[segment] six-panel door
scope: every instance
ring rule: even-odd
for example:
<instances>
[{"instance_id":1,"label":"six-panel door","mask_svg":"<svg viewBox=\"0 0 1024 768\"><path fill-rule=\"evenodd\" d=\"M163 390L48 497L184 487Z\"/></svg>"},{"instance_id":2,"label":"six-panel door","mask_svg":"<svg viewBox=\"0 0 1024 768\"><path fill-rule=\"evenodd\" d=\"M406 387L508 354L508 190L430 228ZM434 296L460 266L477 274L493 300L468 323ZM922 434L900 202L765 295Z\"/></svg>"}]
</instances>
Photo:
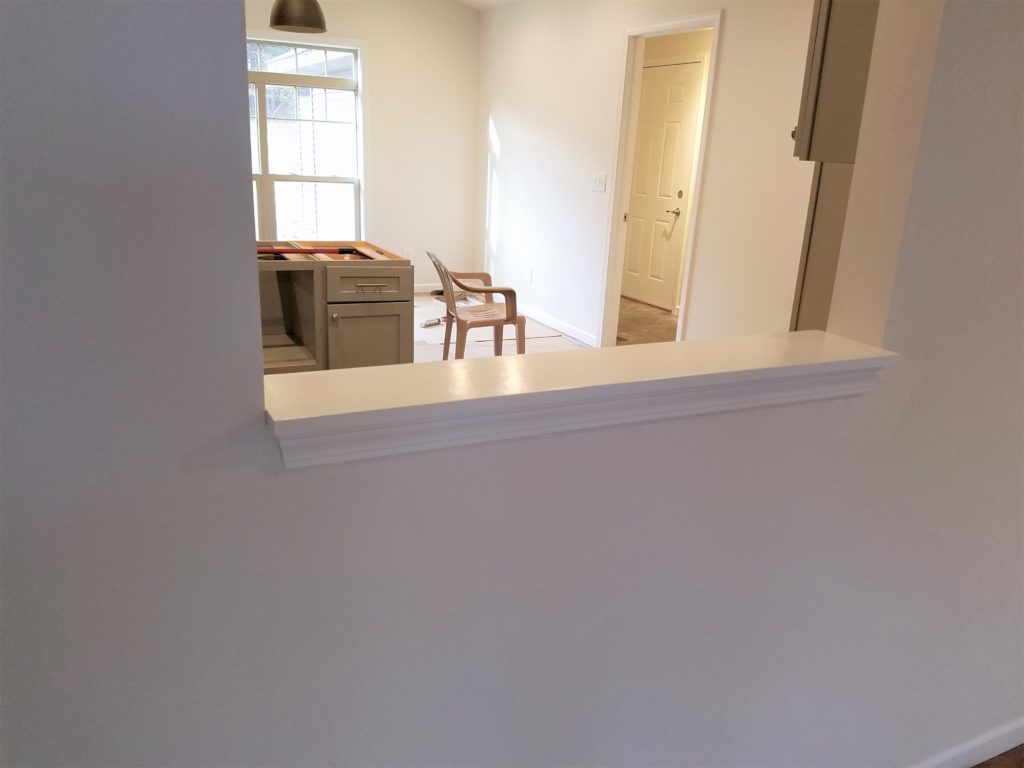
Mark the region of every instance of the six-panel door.
<instances>
[{"instance_id":1,"label":"six-panel door","mask_svg":"<svg viewBox=\"0 0 1024 768\"><path fill-rule=\"evenodd\" d=\"M645 67L643 72L634 175L630 201L626 256L621 295L674 312L679 302L680 275L686 238L688 200L702 75L702 62Z\"/></svg>"}]
</instances>

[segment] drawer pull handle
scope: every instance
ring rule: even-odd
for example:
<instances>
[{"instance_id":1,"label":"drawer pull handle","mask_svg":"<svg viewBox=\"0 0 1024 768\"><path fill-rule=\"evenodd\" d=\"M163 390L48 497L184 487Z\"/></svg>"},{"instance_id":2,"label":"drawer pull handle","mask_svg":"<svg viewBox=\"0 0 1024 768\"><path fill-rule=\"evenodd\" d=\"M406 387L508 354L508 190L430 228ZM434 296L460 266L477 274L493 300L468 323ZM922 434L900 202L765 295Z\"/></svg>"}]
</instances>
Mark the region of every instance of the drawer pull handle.
<instances>
[{"instance_id":1,"label":"drawer pull handle","mask_svg":"<svg viewBox=\"0 0 1024 768\"><path fill-rule=\"evenodd\" d=\"M389 285L386 283L356 283L354 287L361 288L384 288Z\"/></svg>"}]
</instances>

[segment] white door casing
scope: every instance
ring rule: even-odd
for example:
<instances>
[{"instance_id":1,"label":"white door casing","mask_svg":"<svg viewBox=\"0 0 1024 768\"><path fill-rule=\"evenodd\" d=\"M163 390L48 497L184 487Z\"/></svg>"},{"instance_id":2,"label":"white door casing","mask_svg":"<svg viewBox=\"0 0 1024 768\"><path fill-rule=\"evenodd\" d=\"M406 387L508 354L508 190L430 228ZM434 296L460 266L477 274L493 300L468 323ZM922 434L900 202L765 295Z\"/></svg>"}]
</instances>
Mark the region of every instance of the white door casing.
<instances>
[{"instance_id":1,"label":"white door casing","mask_svg":"<svg viewBox=\"0 0 1024 768\"><path fill-rule=\"evenodd\" d=\"M644 67L642 79L634 167L630 198L622 295L672 311L677 305L688 219L687 210L702 79L702 62Z\"/></svg>"}]
</instances>

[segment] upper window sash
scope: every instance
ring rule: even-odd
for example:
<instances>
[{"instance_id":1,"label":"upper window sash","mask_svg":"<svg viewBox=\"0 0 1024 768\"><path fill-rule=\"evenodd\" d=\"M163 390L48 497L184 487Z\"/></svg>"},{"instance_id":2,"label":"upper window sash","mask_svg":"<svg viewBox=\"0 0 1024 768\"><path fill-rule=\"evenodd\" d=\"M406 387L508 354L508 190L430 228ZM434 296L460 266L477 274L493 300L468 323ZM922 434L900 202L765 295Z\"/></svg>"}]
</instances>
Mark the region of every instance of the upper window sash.
<instances>
[{"instance_id":1,"label":"upper window sash","mask_svg":"<svg viewBox=\"0 0 1024 768\"><path fill-rule=\"evenodd\" d=\"M250 72L258 72L266 74L286 74L299 76L336 78L342 80L358 80L358 50L333 46L324 46L249 38L246 42L247 46L247 66Z\"/></svg>"},{"instance_id":2,"label":"upper window sash","mask_svg":"<svg viewBox=\"0 0 1024 768\"><path fill-rule=\"evenodd\" d=\"M355 79L309 75L299 75L280 73L248 71L248 81L255 84L288 85L302 87L318 87L339 90L345 90L358 91L358 83Z\"/></svg>"}]
</instances>

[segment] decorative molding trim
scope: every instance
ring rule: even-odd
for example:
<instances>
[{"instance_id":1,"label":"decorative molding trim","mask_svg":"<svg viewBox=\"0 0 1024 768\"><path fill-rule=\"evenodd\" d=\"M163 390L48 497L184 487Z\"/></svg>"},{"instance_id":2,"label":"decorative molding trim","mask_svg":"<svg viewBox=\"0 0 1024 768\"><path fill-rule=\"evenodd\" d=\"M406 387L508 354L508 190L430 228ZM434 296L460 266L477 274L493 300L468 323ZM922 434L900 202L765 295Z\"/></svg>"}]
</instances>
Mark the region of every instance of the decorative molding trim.
<instances>
[{"instance_id":1,"label":"decorative molding trim","mask_svg":"<svg viewBox=\"0 0 1024 768\"><path fill-rule=\"evenodd\" d=\"M561 320L531 305L518 304L518 309L520 313L536 321L562 333L591 347L599 346L596 335L585 331Z\"/></svg>"},{"instance_id":2,"label":"decorative molding trim","mask_svg":"<svg viewBox=\"0 0 1024 768\"><path fill-rule=\"evenodd\" d=\"M648 24L643 24L627 27L626 32L627 36L653 36L664 33L665 34L717 27L721 23L722 10L708 13L689 15L672 20L666 20Z\"/></svg>"},{"instance_id":3,"label":"decorative molding trim","mask_svg":"<svg viewBox=\"0 0 1024 768\"><path fill-rule=\"evenodd\" d=\"M398 403L391 407L376 405L332 413L326 408L308 410L302 397L316 397L312 379L268 382L267 418L279 442L286 468L334 464L435 449L619 425L858 395L875 388L881 370L898 356L878 349L876 355L737 370L682 373L675 377L583 384L576 387L542 387L496 396L486 389L456 400ZM369 385L390 389L399 373L408 377L408 387L414 392L421 372L424 386L456 368L426 368L432 364L419 364L423 369L410 366L404 370L354 369L355 376L344 383L353 387ZM622 350L586 350L538 355L535 364L576 368L575 356L613 354ZM457 361L457 364L485 363L491 366L516 365L516 358L496 358L483 361ZM328 380L322 385L338 392L342 379ZM386 375L390 384L364 377ZM486 378L488 365L478 368L481 379ZM327 375L351 373L331 370Z\"/></svg>"},{"instance_id":4,"label":"decorative molding trim","mask_svg":"<svg viewBox=\"0 0 1024 768\"><path fill-rule=\"evenodd\" d=\"M414 283L414 292L418 294L424 294L429 293L434 290L440 290L442 285L438 282L436 283Z\"/></svg>"},{"instance_id":5,"label":"decorative molding trim","mask_svg":"<svg viewBox=\"0 0 1024 768\"><path fill-rule=\"evenodd\" d=\"M978 736L913 765L911 768L960 768L979 764L1024 743L1024 716Z\"/></svg>"}]
</instances>

